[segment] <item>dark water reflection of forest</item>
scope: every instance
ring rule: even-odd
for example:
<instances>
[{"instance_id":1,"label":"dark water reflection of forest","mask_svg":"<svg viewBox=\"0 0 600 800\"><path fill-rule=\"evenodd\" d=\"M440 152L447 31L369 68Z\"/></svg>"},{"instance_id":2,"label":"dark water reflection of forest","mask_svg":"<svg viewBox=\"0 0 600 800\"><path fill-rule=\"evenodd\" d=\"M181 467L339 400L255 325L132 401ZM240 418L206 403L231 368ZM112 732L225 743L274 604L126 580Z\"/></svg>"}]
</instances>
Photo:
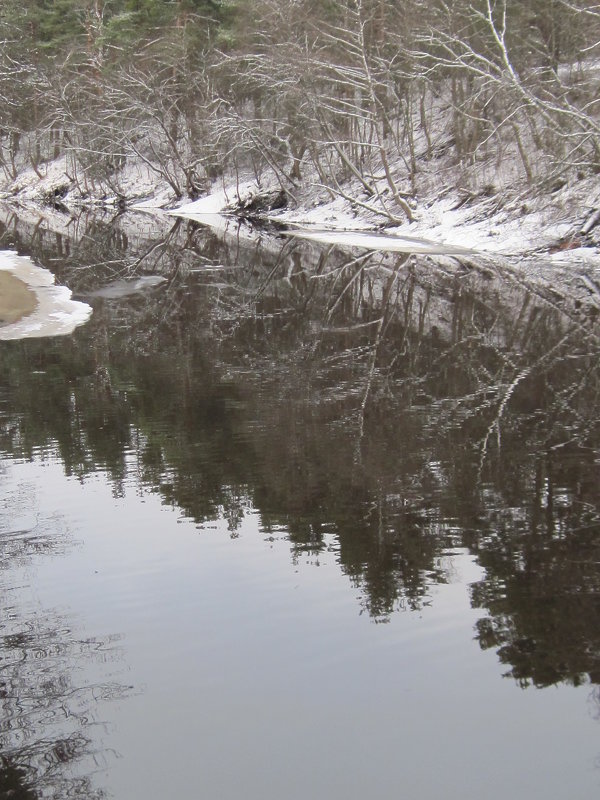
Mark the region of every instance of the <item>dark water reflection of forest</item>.
<instances>
[{"instance_id":1,"label":"dark water reflection of forest","mask_svg":"<svg viewBox=\"0 0 600 800\"><path fill-rule=\"evenodd\" d=\"M433 602L433 588L452 582L452 552L468 553L480 570L467 588L478 648L495 654L505 676L524 687L588 684L588 694L600 683L600 328L589 310L487 266L466 268L450 259L437 263L421 257L345 252L255 230L216 231L192 222L138 215L70 220L61 225L6 213L0 231L0 249L15 248L51 271L94 309L91 321L68 338L2 344L0 363L0 450L7 462L51 461L82 482L101 472L117 498L132 482L200 528L220 519L235 539L250 509L259 516L262 535L285 535L292 560L318 564L320 556L333 551L356 609L376 623L392 622L398 613L421 611ZM69 668L93 662L99 650L114 652L114 639L76 640L58 610L35 622L11 606L11 569L40 551L71 547L60 531L14 531L8 508L3 519L0 607L13 610L12 624L2 630L2 696L8 720L0 730L5 755L0 787L14 786L18 797L67 796L60 766L89 758L85 727L74 723L68 733L42 729L76 691L78 715L90 716L97 695L125 697L130 689L108 677L75 690ZM45 695L44 705L25 715L33 731L22 741L16 730L25 716L17 697L28 683ZM84 777L68 786L72 795L93 796ZM131 279L152 275L166 278L135 291ZM29 651L52 641L35 671Z\"/></svg>"}]
</instances>

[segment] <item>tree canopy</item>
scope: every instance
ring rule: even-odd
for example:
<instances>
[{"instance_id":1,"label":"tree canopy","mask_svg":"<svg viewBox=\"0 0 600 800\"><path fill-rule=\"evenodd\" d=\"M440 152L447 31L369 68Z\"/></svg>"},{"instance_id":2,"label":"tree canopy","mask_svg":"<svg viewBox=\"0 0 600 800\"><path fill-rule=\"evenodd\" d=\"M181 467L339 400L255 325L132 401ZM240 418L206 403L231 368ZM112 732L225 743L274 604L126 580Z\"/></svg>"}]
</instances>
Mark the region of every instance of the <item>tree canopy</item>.
<instances>
[{"instance_id":1,"label":"tree canopy","mask_svg":"<svg viewBox=\"0 0 600 800\"><path fill-rule=\"evenodd\" d=\"M600 8L583 0L498 0L418 1L364 0L116 0L5 0L0 9L0 165L10 178L25 159L36 167L65 149L73 156L73 174L87 192L90 180L108 180L118 189L119 171L129 159L142 161L179 196L197 197L218 174L251 171L259 177L266 171L277 179L291 202L306 169L331 196L348 196L348 182L354 182L353 202L390 221L408 219L419 189L419 158L434 159L439 148L452 148L464 187L472 189L481 177L480 162L494 160L496 175L504 160L517 164L518 179L533 185L600 169L599 81L594 59L600 45Z\"/></svg>"}]
</instances>

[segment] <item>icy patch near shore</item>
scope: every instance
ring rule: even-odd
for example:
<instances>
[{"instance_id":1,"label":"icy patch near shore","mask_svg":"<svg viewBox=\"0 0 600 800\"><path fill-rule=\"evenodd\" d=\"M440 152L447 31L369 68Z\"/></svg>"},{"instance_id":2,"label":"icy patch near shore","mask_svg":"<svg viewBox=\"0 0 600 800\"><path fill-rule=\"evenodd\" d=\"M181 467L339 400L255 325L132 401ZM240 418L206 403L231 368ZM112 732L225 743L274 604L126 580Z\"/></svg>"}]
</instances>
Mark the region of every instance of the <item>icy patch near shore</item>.
<instances>
[{"instance_id":1,"label":"icy patch near shore","mask_svg":"<svg viewBox=\"0 0 600 800\"><path fill-rule=\"evenodd\" d=\"M299 230L289 232L289 235L314 241L370 250L419 254L473 255L474 251L464 247L433 241L426 239L397 234L391 235L377 232L326 230L318 231Z\"/></svg>"},{"instance_id":2,"label":"icy patch near shore","mask_svg":"<svg viewBox=\"0 0 600 800\"><path fill-rule=\"evenodd\" d=\"M91 307L84 303L71 300L71 292L67 287L55 285L52 273L33 264L29 258L19 256L10 251L0 251L0 274L4 275L5 291L3 299L4 314L0 319L0 340L9 340L64 335L71 333L75 328L88 320L92 311Z\"/></svg>"},{"instance_id":3,"label":"icy patch near shore","mask_svg":"<svg viewBox=\"0 0 600 800\"><path fill-rule=\"evenodd\" d=\"M87 297L99 298L111 300L120 300L131 296L157 287L167 282L167 278L160 275L146 275L133 278L116 280L87 294Z\"/></svg>"}]
</instances>

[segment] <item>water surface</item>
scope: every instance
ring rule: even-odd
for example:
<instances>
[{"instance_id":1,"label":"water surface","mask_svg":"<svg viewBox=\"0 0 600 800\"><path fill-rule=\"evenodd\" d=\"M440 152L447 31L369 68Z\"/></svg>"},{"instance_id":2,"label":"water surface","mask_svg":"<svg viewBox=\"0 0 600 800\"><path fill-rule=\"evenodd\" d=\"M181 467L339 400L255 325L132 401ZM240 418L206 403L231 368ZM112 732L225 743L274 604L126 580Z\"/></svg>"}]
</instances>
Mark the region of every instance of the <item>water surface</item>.
<instances>
[{"instance_id":1,"label":"water surface","mask_svg":"<svg viewBox=\"0 0 600 800\"><path fill-rule=\"evenodd\" d=\"M90 320L68 337L2 343L0 355L1 547L3 762L0 787L17 786L24 796L267 798L352 798L397 795L414 798L596 797L600 786L600 716L598 338L595 316L588 308L496 271L393 254L358 253L241 228L217 233L195 223L141 216L72 220L68 234L54 222L6 215L1 244L29 254L94 309Z\"/></svg>"}]
</instances>

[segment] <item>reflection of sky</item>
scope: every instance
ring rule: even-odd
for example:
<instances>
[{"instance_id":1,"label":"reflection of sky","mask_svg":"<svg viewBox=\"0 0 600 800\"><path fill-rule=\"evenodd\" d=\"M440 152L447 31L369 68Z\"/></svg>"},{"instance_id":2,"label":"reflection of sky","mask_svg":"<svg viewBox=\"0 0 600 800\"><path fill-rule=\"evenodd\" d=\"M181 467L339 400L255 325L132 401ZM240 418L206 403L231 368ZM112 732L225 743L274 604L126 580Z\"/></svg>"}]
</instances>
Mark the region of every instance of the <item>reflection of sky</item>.
<instances>
[{"instance_id":1,"label":"reflection of sky","mask_svg":"<svg viewBox=\"0 0 600 800\"><path fill-rule=\"evenodd\" d=\"M103 744L120 752L100 781L120 800L182 797L306 800L395 797L418 798L596 798L600 782L593 763L600 752L598 729L587 708L588 691L563 687L522 692L513 681L501 679L502 667L492 651L481 651L473 635L478 612L469 608L468 583L480 579L481 571L464 550L448 554L451 583L430 587L430 603L418 612L394 613L387 625L377 625L360 613L357 590L340 570L335 549L319 553L319 567L305 555L294 561L283 533L270 542L260 531L259 517L249 513L236 540L229 537L225 520L200 530L131 481L122 497L115 498L99 473L82 482L66 478L54 462L8 463L2 481L6 507L19 526L55 516L78 545L55 557L40 556L35 563L35 595L43 608L61 608L74 617L78 635L99 638L120 635L126 681L134 686L134 695L99 710L99 718L111 720Z\"/></svg>"}]
</instances>

